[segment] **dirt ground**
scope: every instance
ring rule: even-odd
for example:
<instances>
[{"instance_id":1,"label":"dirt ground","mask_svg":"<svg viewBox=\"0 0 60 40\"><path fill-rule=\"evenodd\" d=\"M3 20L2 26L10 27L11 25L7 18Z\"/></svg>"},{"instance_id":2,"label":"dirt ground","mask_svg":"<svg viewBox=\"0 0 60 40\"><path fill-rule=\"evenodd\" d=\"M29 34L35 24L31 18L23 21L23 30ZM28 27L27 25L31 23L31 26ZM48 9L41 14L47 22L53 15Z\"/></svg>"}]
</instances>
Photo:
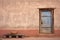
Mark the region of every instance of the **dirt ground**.
<instances>
[{"instance_id":1,"label":"dirt ground","mask_svg":"<svg viewBox=\"0 0 60 40\"><path fill-rule=\"evenodd\" d=\"M47 37L27 37L25 38L0 38L0 40L60 40L60 37L49 38Z\"/></svg>"}]
</instances>

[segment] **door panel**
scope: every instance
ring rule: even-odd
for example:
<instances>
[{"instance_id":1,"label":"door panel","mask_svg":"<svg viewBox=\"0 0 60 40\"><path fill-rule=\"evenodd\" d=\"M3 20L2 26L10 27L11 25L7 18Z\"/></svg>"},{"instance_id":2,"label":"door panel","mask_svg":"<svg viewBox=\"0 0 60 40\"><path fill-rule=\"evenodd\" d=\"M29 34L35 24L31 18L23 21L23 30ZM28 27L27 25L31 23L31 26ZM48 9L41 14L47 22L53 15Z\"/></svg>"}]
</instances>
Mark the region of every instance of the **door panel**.
<instances>
[{"instance_id":1,"label":"door panel","mask_svg":"<svg viewBox=\"0 0 60 40\"><path fill-rule=\"evenodd\" d=\"M42 11L41 14L41 16L52 16L50 11Z\"/></svg>"},{"instance_id":2,"label":"door panel","mask_svg":"<svg viewBox=\"0 0 60 40\"><path fill-rule=\"evenodd\" d=\"M43 33L51 33L51 28L41 28L40 32Z\"/></svg>"},{"instance_id":3,"label":"door panel","mask_svg":"<svg viewBox=\"0 0 60 40\"><path fill-rule=\"evenodd\" d=\"M44 27L51 27L51 21L52 23L51 17L41 17L41 22L42 22L41 26Z\"/></svg>"},{"instance_id":4,"label":"door panel","mask_svg":"<svg viewBox=\"0 0 60 40\"><path fill-rule=\"evenodd\" d=\"M52 25L52 15L51 11L47 11L49 10L45 11L42 11L41 14L41 23L40 32L43 33L51 33L52 29L51 31Z\"/></svg>"}]
</instances>

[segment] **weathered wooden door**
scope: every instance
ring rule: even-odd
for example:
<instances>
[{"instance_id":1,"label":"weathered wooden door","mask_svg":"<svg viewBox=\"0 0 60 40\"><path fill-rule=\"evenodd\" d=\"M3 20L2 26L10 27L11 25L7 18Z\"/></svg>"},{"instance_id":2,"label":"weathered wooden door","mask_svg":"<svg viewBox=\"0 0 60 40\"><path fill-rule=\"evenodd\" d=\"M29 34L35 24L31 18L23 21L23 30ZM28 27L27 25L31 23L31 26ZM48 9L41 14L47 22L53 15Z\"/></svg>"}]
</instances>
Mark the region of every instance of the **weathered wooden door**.
<instances>
[{"instance_id":1,"label":"weathered wooden door","mask_svg":"<svg viewBox=\"0 0 60 40\"><path fill-rule=\"evenodd\" d=\"M42 33L52 33L52 27L53 29L52 24L53 20L51 19L53 18L52 15L52 11L48 10L44 10L40 12L40 21L41 19L40 31Z\"/></svg>"}]
</instances>

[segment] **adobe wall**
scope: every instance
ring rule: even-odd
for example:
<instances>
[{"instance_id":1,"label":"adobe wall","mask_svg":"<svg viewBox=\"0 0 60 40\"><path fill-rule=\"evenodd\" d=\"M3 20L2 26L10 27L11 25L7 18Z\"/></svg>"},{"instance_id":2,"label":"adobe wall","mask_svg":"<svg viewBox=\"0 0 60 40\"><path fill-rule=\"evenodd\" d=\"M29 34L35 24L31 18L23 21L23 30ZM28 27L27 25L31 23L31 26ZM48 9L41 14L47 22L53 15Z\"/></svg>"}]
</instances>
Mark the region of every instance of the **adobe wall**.
<instances>
[{"instance_id":1,"label":"adobe wall","mask_svg":"<svg viewBox=\"0 0 60 40\"><path fill-rule=\"evenodd\" d=\"M24 32L22 32L26 34L27 31L27 34L30 33L29 35L32 34L33 36L34 32L35 32L35 35L38 35L39 34L39 9L38 8L55 8L55 10L54 10L54 30L56 30L55 33L57 34L56 32L57 32L57 30L60 30L60 18L59 17L60 17L60 0L0 0L0 32L1 34L8 33L13 31L13 32L20 32L21 33L20 31L17 30L23 30ZM30 29L32 33L30 33ZM16 30L16 31L13 31L13 30ZM26 32L24 30L26 30ZM27 30L29 30L28 32ZM36 31L35 31L36 30Z\"/></svg>"}]
</instances>

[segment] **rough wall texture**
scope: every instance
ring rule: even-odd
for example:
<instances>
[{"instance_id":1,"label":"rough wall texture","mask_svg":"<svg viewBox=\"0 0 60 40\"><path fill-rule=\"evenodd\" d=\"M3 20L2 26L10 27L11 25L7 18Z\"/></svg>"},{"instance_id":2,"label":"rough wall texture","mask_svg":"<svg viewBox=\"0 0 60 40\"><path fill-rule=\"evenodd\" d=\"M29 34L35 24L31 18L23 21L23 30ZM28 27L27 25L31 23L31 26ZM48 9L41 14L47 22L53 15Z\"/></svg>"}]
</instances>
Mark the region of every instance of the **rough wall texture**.
<instances>
[{"instance_id":1,"label":"rough wall texture","mask_svg":"<svg viewBox=\"0 0 60 40\"><path fill-rule=\"evenodd\" d=\"M54 13L54 29L58 30L57 29L59 30L60 28L60 17L59 19L60 15L60 0L0 0L0 30L30 30L30 29L33 30L39 30L39 9L37 8L55 8ZM35 32L36 33L39 31ZM2 31L1 34L3 33ZM6 31L6 32L7 32L8 31Z\"/></svg>"},{"instance_id":2,"label":"rough wall texture","mask_svg":"<svg viewBox=\"0 0 60 40\"><path fill-rule=\"evenodd\" d=\"M38 10L36 8L32 7L32 6L35 6L35 4L36 2L32 2L32 3L27 1L23 1L22 2L18 0L14 0L13 2L12 0L7 0L7 1L1 1L1 12L0 13L1 13L1 17L2 17L1 22L0 24L2 24L1 26L3 29L7 28L7 29L12 28L13 30L14 28L17 29L17 28L30 29L30 28L37 28L39 26L39 13L38 13ZM34 5L31 6L32 3L34 3ZM38 21L37 21L38 20ZM3 23L3 24L2 24Z\"/></svg>"}]
</instances>

